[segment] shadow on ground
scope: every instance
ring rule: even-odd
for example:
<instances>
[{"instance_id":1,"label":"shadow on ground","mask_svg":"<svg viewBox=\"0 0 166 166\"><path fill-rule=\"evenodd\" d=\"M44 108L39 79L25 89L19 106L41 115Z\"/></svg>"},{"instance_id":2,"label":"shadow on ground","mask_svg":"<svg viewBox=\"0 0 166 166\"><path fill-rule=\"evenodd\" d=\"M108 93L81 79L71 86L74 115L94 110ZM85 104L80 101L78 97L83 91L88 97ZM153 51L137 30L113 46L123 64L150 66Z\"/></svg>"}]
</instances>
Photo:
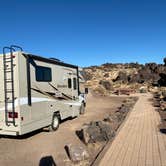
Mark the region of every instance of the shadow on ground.
<instances>
[{"instance_id":1,"label":"shadow on ground","mask_svg":"<svg viewBox=\"0 0 166 166\"><path fill-rule=\"evenodd\" d=\"M44 156L46 157L42 157L39 162L39 166L56 166L56 164L52 156Z\"/></svg>"},{"instance_id":2,"label":"shadow on ground","mask_svg":"<svg viewBox=\"0 0 166 166\"><path fill-rule=\"evenodd\" d=\"M49 129L49 127L44 127L46 128L39 129L26 134L19 136L20 135L16 136L12 136L4 135L0 135L0 138L17 139L27 139L36 135L40 134L42 132L47 132L45 133L50 132ZM75 117L70 117L65 119L61 121L59 122L61 123L65 123L63 122L69 121L77 118Z\"/></svg>"}]
</instances>

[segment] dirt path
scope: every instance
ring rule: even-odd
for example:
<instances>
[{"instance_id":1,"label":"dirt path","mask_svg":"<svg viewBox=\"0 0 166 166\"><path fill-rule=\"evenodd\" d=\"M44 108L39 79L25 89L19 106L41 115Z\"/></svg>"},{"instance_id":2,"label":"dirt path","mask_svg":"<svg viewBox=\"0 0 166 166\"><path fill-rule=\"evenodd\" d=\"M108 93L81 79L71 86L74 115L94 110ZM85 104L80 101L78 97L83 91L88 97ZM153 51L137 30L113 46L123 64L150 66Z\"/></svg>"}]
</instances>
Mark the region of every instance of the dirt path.
<instances>
[{"instance_id":1,"label":"dirt path","mask_svg":"<svg viewBox=\"0 0 166 166\"><path fill-rule=\"evenodd\" d=\"M63 122L57 132L53 132L39 131L31 134L24 138L20 139L12 138L13 137L0 138L0 165L6 166L10 165L17 166L29 166L44 165L43 160L45 163L45 156L50 162L50 160L54 161L56 165L60 166L67 165L70 163L67 155L64 148L66 145L71 143L76 144L81 144L83 147L83 143L79 139L75 133L76 130L81 128L82 124L87 123L93 120L101 120L108 114L113 111L122 104L124 97L94 97L90 95L88 98L86 113L77 118Z\"/></svg>"},{"instance_id":2,"label":"dirt path","mask_svg":"<svg viewBox=\"0 0 166 166\"><path fill-rule=\"evenodd\" d=\"M102 158L100 162L95 165L104 166L108 165L113 166L146 166L144 165L153 166L166 166L166 135L161 133L158 129L158 126L160 122L160 118L158 112L156 112L149 99L153 98L151 94L143 94L145 95L140 95L139 99L136 104L133 110L129 115L123 126L105 154Z\"/></svg>"}]
</instances>

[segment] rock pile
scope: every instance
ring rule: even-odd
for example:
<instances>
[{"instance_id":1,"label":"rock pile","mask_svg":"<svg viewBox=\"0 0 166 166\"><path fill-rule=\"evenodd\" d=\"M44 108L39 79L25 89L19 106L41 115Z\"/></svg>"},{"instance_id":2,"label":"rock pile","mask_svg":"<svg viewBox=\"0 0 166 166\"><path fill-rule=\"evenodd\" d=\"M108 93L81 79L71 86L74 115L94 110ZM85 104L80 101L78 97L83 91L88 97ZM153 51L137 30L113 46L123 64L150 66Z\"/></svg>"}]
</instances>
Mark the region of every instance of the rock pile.
<instances>
[{"instance_id":1,"label":"rock pile","mask_svg":"<svg viewBox=\"0 0 166 166\"><path fill-rule=\"evenodd\" d=\"M132 109L133 109L134 104L135 104L138 99L137 97L133 98L129 98L125 100L124 101L122 105L114 112L116 113L111 114L104 119L104 121L109 122L112 127L114 130L115 131L116 131L122 122L125 118L128 112Z\"/></svg>"},{"instance_id":2,"label":"rock pile","mask_svg":"<svg viewBox=\"0 0 166 166\"><path fill-rule=\"evenodd\" d=\"M157 107L157 109L156 109L159 113L161 117L161 123L159 127L161 131L165 132L166 134L166 89L159 89L161 90L155 93L154 94L154 98L153 103L154 107Z\"/></svg>"},{"instance_id":3,"label":"rock pile","mask_svg":"<svg viewBox=\"0 0 166 166\"><path fill-rule=\"evenodd\" d=\"M135 90L139 92L145 92L144 90L139 91L142 86L146 87L146 92L149 91L155 86L159 87L162 86L166 86L166 57L164 60L164 64L148 63L144 65L143 65L137 63L121 64L117 64L107 63L100 66L93 66L85 68L84 69L84 74L87 81L86 84L93 90L97 93L99 93L103 95L107 95L118 90L119 89L124 89Z\"/></svg>"},{"instance_id":4,"label":"rock pile","mask_svg":"<svg viewBox=\"0 0 166 166\"><path fill-rule=\"evenodd\" d=\"M84 124L81 130L76 132L79 137L86 145L91 143L104 142L111 140L115 135L115 133L118 128L125 118L127 114L133 107L138 98L127 98L119 108L113 113L109 115L101 121L93 121L88 124Z\"/></svg>"},{"instance_id":5,"label":"rock pile","mask_svg":"<svg viewBox=\"0 0 166 166\"><path fill-rule=\"evenodd\" d=\"M99 121L92 121L88 124L84 124L82 128L80 130L76 131L76 134L79 138L84 144L80 145L81 144L69 144L65 146L65 149L67 153L69 158L73 163L75 165L90 165L91 160L95 160L96 156L97 155L98 155L106 144L113 139L115 135L117 130L126 117L128 112L132 109L138 98L129 97L124 100L122 105L113 112L111 110L111 114L107 115L103 120Z\"/></svg>"}]
</instances>

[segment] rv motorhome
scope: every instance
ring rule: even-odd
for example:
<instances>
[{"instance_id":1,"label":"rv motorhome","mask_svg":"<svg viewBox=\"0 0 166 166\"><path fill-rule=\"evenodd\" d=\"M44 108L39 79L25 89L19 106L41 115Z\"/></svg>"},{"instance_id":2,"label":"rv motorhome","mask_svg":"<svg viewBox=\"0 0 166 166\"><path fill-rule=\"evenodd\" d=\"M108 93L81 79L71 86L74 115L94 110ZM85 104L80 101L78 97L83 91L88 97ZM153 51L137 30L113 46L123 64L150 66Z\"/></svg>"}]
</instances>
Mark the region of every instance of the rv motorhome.
<instances>
[{"instance_id":1,"label":"rv motorhome","mask_svg":"<svg viewBox=\"0 0 166 166\"><path fill-rule=\"evenodd\" d=\"M80 93L80 83L79 70L78 66L73 65L65 63L53 58L50 59L26 53L18 46L13 46L9 47L3 47L3 53L0 57L0 135L22 135L44 127L49 126L50 130L56 130L59 125L59 121L65 119L69 117L76 117L80 114L84 113L86 102L84 95Z\"/></svg>"}]
</instances>

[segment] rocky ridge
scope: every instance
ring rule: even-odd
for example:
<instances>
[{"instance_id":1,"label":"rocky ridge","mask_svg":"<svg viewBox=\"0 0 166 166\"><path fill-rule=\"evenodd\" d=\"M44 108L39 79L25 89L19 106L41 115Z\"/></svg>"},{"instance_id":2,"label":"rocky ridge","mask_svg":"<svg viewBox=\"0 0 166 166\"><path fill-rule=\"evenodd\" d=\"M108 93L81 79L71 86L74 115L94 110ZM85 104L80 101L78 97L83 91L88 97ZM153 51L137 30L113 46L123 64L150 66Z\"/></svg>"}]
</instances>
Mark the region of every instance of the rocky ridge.
<instances>
[{"instance_id":1,"label":"rocky ridge","mask_svg":"<svg viewBox=\"0 0 166 166\"><path fill-rule=\"evenodd\" d=\"M109 63L103 64L100 66L92 66L84 68L84 76L86 80L86 86L87 86L92 90L97 93L104 95L108 95L109 94L114 93L118 90L124 90L124 89L136 92L141 92L152 91L159 88L160 87L166 86L166 57L164 60L164 64L148 63L144 65L136 63L120 64L115 64Z\"/></svg>"}]
</instances>

